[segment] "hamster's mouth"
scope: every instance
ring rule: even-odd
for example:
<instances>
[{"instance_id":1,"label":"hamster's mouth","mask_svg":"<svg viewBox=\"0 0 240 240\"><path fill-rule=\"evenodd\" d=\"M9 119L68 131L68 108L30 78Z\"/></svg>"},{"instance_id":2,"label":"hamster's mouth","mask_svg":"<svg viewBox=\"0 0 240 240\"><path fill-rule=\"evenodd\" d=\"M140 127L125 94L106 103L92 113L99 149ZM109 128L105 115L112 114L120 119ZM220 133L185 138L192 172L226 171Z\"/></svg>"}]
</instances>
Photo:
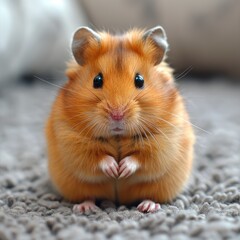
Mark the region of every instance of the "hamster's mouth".
<instances>
[{"instance_id":1,"label":"hamster's mouth","mask_svg":"<svg viewBox=\"0 0 240 240\"><path fill-rule=\"evenodd\" d=\"M112 129L111 128L111 132L113 135L120 134L124 133L124 129L122 128L116 127Z\"/></svg>"},{"instance_id":2,"label":"hamster's mouth","mask_svg":"<svg viewBox=\"0 0 240 240\"><path fill-rule=\"evenodd\" d=\"M122 131L124 130L118 127L117 127L113 129L112 130L117 132Z\"/></svg>"},{"instance_id":3,"label":"hamster's mouth","mask_svg":"<svg viewBox=\"0 0 240 240\"><path fill-rule=\"evenodd\" d=\"M124 134L125 130L125 123L122 121L112 121L112 119L109 123L109 128L111 135L119 135Z\"/></svg>"}]
</instances>

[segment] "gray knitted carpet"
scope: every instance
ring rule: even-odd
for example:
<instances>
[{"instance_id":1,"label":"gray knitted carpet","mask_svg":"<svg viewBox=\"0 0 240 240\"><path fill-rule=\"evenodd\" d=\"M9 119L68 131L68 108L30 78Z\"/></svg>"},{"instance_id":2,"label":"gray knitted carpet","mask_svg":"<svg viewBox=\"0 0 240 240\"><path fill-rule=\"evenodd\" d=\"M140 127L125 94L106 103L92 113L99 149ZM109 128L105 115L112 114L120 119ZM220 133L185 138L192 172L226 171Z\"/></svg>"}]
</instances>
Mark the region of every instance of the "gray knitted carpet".
<instances>
[{"instance_id":1,"label":"gray knitted carpet","mask_svg":"<svg viewBox=\"0 0 240 240\"><path fill-rule=\"evenodd\" d=\"M144 214L137 211L135 207L128 209L124 206L117 207L112 203L104 202L100 205L102 210L92 214L76 215L72 214L72 204L65 201L53 191L49 183L46 164L45 144L43 134L43 124L56 93L57 88L43 83L38 83L31 86L10 85L0 88L0 240L12 239L16 240L43 239L73 240L78 239L110 239L114 240L129 239L187 239L191 238L212 239L240 239L240 87L218 79L211 82L203 83L191 80L181 82L179 86L186 99L193 123L209 132L207 133L196 128L197 139L194 171L191 180L187 189L171 203L162 205L160 211L154 214Z\"/></svg>"}]
</instances>

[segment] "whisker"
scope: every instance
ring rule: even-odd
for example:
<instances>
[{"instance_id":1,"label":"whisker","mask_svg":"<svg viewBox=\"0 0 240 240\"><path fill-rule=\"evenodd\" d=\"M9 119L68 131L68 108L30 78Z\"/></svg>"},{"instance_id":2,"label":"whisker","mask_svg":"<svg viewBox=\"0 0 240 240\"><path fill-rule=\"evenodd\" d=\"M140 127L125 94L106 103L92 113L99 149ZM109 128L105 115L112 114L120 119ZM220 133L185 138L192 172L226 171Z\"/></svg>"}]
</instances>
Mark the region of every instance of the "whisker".
<instances>
[{"instance_id":1,"label":"whisker","mask_svg":"<svg viewBox=\"0 0 240 240\"><path fill-rule=\"evenodd\" d=\"M144 145L144 140L141 132L138 126L140 125L137 125L135 129L136 132L138 137L139 137L141 144ZM145 133L144 135L146 135Z\"/></svg>"},{"instance_id":2,"label":"whisker","mask_svg":"<svg viewBox=\"0 0 240 240\"><path fill-rule=\"evenodd\" d=\"M180 116L176 114L168 112L169 111L160 110L163 111L171 115L179 118L185 122L188 123L194 127L208 134L212 134L212 133L207 131L196 125L187 120Z\"/></svg>"},{"instance_id":3,"label":"whisker","mask_svg":"<svg viewBox=\"0 0 240 240\"><path fill-rule=\"evenodd\" d=\"M206 130L205 130L198 126L194 124L182 117L178 115L167 111L162 109L158 110L169 114L180 119L194 127L208 134L211 134L211 132L209 132ZM152 109L155 110L151 107L146 107L144 108L150 110ZM165 121L167 121L163 119L159 117L158 116L159 120ZM169 122L167 123L171 125L171 123ZM155 117L157 116L152 115ZM173 125L172 125L173 127L175 126ZM149 116L149 113L148 114Z\"/></svg>"},{"instance_id":4,"label":"whisker","mask_svg":"<svg viewBox=\"0 0 240 240\"><path fill-rule=\"evenodd\" d=\"M191 66L190 66L177 76L176 77L177 80L182 78L188 74L193 68L192 64Z\"/></svg>"},{"instance_id":5,"label":"whisker","mask_svg":"<svg viewBox=\"0 0 240 240\"><path fill-rule=\"evenodd\" d=\"M140 137L141 135L143 140L143 137L141 133L141 131L142 131L147 140L148 144L150 147L151 153L152 151L152 145L149 138L147 132L146 134L146 130L147 129L143 128L143 125L142 127L140 123L138 126L138 128L140 132Z\"/></svg>"},{"instance_id":6,"label":"whisker","mask_svg":"<svg viewBox=\"0 0 240 240\"><path fill-rule=\"evenodd\" d=\"M47 80L41 78L35 75L34 76L34 77L43 82L58 88L61 89L74 93L78 96L83 96L80 93L71 89L66 88L62 86L55 84ZM89 91L93 96L100 101L102 101L96 94L87 87L84 88Z\"/></svg>"},{"instance_id":7,"label":"whisker","mask_svg":"<svg viewBox=\"0 0 240 240\"><path fill-rule=\"evenodd\" d=\"M98 123L97 122L93 123L93 121L90 125L90 126L87 132L86 131L86 136L88 136L88 135L91 130L95 130L98 125ZM93 134L90 136L93 137Z\"/></svg>"},{"instance_id":8,"label":"whisker","mask_svg":"<svg viewBox=\"0 0 240 240\"><path fill-rule=\"evenodd\" d=\"M148 133L151 138L152 136L152 138L155 142L157 145L158 147L160 145L158 141L155 137L150 131L147 127L147 125L146 127L144 123L141 127L142 127L143 130L144 128L147 137ZM153 150L152 147L153 147L151 143L150 144L150 139L148 138L149 143L151 151ZM143 121L142 122L143 124Z\"/></svg>"},{"instance_id":9,"label":"whisker","mask_svg":"<svg viewBox=\"0 0 240 240\"><path fill-rule=\"evenodd\" d=\"M179 128L170 122L158 116L156 116L152 114L149 114L148 112L148 116L151 116L156 119L164 122L173 127L177 130L179 130Z\"/></svg>"},{"instance_id":10,"label":"whisker","mask_svg":"<svg viewBox=\"0 0 240 240\"><path fill-rule=\"evenodd\" d=\"M100 101L102 101L97 95L88 88L86 87L87 90L91 93Z\"/></svg>"},{"instance_id":11,"label":"whisker","mask_svg":"<svg viewBox=\"0 0 240 240\"><path fill-rule=\"evenodd\" d=\"M73 91L69 89L68 89L56 84L52 83L49 81L41 78L35 75L33 75L34 77L43 82L56 87L60 89L66 90L72 92L77 93Z\"/></svg>"},{"instance_id":12,"label":"whisker","mask_svg":"<svg viewBox=\"0 0 240 240\"><path fill-rule=\"evenodd\" d=\"M151 125L151 127L155 129L155 132L156 130L158 134L159 133L163 135L169 142L171 142L169 138L167 136L161 129L156 127L153 123L146 119L140 118L143 123L147 125Z\"/></svg>"},{"instance_id":13,"label":"whisker","mask_svg":"<svg viewBox=\"0 0 240 240\"><path fill-rule=\"evenodd\" d=\"M94 129L94 135L98 136L102 134L99 134L102 132L107 133L107 125L105 124L100 124L98 123Z\"/></svg>"},{"instance_id":14,"label":"whisker","mask_svg":"<svg viewBox=\"0 0 240 240\"><path fill-rule=\"evenodd\" d=\"M81 122L77 124L72 127L71 127L73 131L76 131L78 126L79 126L84 123L87 123L85 127L80 130L82 131L78 132L79 136L81 136L81 135L86 129L90 128L92 124L89 124L89 121L83 121L85 122Z\"/></svg>"},{"instance_id":15,"label":"whisker","mask_svg":"<svg viewBox=\"0 0 240 240\"><path fill-rule=\"evenodd\" d=\"M81 133L80 131L79 135L85 130L89 127L90 128L92 128L92 125L95 124L97 124L96 122L94 123L93 122L92 120L95 119L90 116L85 115L85 119L82 120L78 123L73 126L72 127L73 130L75 131L77 127L81 125L82 124L88 123L87 124L82 130L81 128ZM88 133L90 131L86 132ZM87 133L86 135L87 137Z\"/></svg>"},{"instance_id":16,"label":"whisker","mask_svg":"<svg viewBox=\"0 0 240 240\"><path fill-rule=\"evenodd\" d=\"M153 88L153 86L149 85L148 88L147 88L143 91L139 92L136 96L135 95L133 99L136 100L136 99L139 100L147 94L149 93L149 90L150 92ZM141 94L143 95L140 95Z\"/></svg>"},{"instance_id":17,"label":"whisker","mask_svg":"<svg viewBox=\"0 0 240 240\"><path fill-rule=\"evenodd\" d=\"M80 93L78 92L64 87L53 83L49 81L39 77L35 75L33 75L34 77L43 82L58 88L61 89L74 93L80 96ZM97 97L94 93L90 91L92 94L100 100L101 99ZM89 90L88 88L85 89Z\"/></svg>"}]
</instances>

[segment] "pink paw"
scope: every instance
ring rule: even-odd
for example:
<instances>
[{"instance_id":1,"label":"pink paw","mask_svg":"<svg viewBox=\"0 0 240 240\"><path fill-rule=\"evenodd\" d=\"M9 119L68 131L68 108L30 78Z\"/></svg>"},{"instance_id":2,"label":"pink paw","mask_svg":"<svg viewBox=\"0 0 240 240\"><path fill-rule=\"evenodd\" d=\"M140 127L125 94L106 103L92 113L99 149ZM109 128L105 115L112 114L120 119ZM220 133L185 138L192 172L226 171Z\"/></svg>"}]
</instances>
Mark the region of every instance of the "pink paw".
<instances>
[{"instance_id":1,"label":"pink paw","mask_svg":"<svg viewBox=\"0 0 240 240\"><path fill-rule=\"evenodd\" d=\"M118 170L119 168L117 163L115 159L111 156L106 156L100 163L100 167L103 172L107 177L111 177L116 178L118 177Z\"/></svg>"},{"instance_id":2,"label":"pink paw","mask_svg":"<svg viewBox=\"0 0 240 240\"><path fill-rule=\"evenodd\" d=\"M138 163L133 157L129 156L127 157L126 157L120 161L119 166L119 179L122 178L126 178L130 176L131 175L136 172L136 171L139 167L139 164Z\"/></svg>"},{"instance_id":3,"label":"pink paw","mask_svg":"<svg viewBox=\"0 0 240 240\"><path fill-rule=\"evenodd\" d=\"M159 206L161 205L150 200L145 200L141 202L137 207L137 209L141 212L150 212L152 213L158 211L161 207Z\"/></svg>"},{"instance_id":4,"label":"pink paw","mask_svg":"<svg viewBox=\"0 0 240 240\"><path fill-rule=\"evenodd\" d=\"M88 200L90 201L85 201L80 204L77 204L73 206L73 212L75 213L79 213L92 212L98 209L99 208L95 205L94 201Z\"/></svg>"}]
</instances>

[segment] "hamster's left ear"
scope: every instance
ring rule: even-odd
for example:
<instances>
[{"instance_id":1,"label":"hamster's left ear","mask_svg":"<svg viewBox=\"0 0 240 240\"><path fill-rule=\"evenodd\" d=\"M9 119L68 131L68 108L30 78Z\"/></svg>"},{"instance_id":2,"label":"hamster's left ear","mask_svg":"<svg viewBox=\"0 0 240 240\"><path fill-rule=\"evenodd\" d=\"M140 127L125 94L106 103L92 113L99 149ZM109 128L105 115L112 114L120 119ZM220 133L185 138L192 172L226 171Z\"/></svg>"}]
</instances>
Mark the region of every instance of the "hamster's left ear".
<instances>
[{"instance_id":1,"label":"hamster's left ear","mask_svg":"<svg viewBox=\"0 0 240 240\"><path fill-rule=\"evenodd\" d=\"M79 27L81 28L77 29L73 36L72 45L72 52L75 59L78 63L78 64L83 65L85 64L87 60L86 51L89 48L90 44L97 46L100 44L101 38L99 34L90 28L88 27Z\"/></svg>"},{"instance_id":2,"label":"hamster's left ear","mask_svg":"<svg viewBox=\"0 0 240 240\"><path fill-rule=\"evenodd\" d=\"M168 48L168 44L166 35L165 31L161 26L157 26L145 32L143 36L143 39L146 43L150 41L150 43L154 45L153 60L152 58L154 66L155 65L159 64L162 60Z\"/></svg>"}]
</instances>

